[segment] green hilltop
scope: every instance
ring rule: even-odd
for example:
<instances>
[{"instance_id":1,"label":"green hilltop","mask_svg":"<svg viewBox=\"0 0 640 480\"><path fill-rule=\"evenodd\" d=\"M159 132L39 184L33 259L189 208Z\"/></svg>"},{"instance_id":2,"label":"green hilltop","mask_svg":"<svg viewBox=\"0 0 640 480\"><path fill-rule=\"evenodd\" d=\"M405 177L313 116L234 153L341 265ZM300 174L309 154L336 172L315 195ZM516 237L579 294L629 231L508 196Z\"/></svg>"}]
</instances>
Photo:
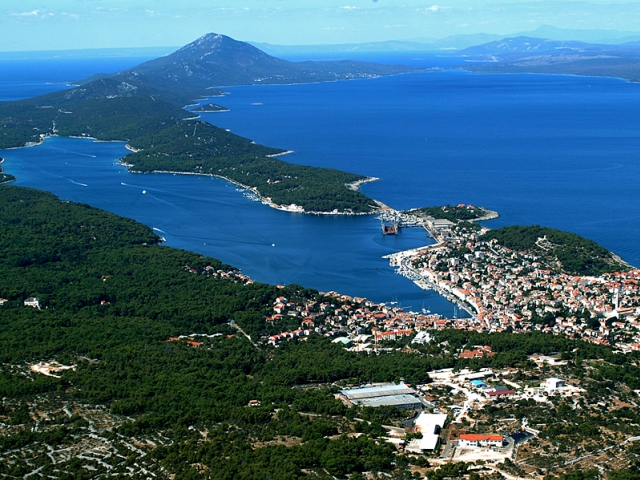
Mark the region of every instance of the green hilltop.
<instances>
[{"instance_id":1,"label":"green hilltop","mask_svg":"<svg viewBox=\"0 0 640 480\"><path fill-rule=\"evenodd\" d=\"M597 243L575 234L537 225L530 226L508 226L487 232L484 237L485 240L495 239L498 243L512 250L529 252L533 255L538 255L546 259L551 264L556 264L559 270L567 274L596 276L607 272L624 271L630 267Z\"/></svg>"}]
</instances>

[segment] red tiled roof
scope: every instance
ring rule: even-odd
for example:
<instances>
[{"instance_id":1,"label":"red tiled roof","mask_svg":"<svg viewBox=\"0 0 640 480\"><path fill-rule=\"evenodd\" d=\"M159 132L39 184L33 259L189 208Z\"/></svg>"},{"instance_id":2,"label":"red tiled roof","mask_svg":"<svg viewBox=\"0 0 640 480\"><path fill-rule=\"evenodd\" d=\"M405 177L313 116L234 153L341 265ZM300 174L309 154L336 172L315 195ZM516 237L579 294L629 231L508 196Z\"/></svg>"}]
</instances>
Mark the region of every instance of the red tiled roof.
<instances>
[{"instance_id":1,"label":"red tiled roof","mask_svg":"<svg viewBox=\"0 0 640 480\"><path fill-rule=\"evenodd\" d=\"M509 395L513 394L516 392L513 390L502 390L504 391L499 391L487 392L487 395L490 396Z\"/></svg>"},{"instance_id":2,"label":"red tiled roof","mask_svg":"<svg viewBox=\"0 0 640 480\"><path fill-rule=\"evenodd\" d=\"M461 434L459 438L466 441L502 441L503 439L502 435L480 434Z\"/></svg>"}]
</instances>

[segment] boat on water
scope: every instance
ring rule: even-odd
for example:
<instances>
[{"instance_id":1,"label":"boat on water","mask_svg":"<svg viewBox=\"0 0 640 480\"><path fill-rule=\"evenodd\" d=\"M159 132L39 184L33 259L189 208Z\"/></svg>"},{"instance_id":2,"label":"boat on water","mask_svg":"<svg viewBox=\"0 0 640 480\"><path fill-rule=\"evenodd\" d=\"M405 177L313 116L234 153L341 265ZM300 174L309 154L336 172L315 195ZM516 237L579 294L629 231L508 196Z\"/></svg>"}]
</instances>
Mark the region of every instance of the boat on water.
<instances>
[{"instance_id":1,"label":"boat on water","mask_svg":"<svg viewBox=\"0 0 640 480\"><path fill-rule=\"evenodd\" d=\"M397 235L399 230L399 228L398 224L396 220L394 220L393 224L385 224L384 219L381 219L381 223L382 231L383 235Z\"/></svg>"}]
</instances>

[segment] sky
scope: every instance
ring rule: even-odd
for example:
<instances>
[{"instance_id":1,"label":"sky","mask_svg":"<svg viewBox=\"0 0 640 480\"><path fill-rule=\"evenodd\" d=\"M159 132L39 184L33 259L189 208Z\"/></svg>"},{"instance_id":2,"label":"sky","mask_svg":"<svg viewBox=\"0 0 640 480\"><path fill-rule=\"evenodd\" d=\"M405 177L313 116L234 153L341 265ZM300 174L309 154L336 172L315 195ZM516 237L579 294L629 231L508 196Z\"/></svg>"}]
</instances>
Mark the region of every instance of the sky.
<instances>
[{"instance_id":1,"label":"sky","mask_svg":"<svg viewBox=\"0 0 640 480\"><path fill-rule=\"evenodd\" d=\"M606 29L635 32L640 31L640 1L592 0L268 0L1 0L0 5L0 24L2 28L0 51L61 50L65 49L176 46L187 44L205 33L221 33L243 41L288 45L359 43L392 40L432 40L460 34L485 33L507 35L515 32L530 31L542 25L576 29Z\"/></svg>"}]
</instances>

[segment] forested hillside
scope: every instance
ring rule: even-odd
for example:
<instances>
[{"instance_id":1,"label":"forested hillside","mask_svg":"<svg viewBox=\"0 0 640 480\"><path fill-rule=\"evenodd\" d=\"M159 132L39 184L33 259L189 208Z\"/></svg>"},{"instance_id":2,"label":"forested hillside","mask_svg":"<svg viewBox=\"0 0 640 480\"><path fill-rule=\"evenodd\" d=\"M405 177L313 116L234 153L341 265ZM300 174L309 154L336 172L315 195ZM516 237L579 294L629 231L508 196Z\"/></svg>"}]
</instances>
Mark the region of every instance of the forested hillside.
<instances>
[{"instance_id":1,"label":"forested hillside","mask_svg":"<svg viewBox=\"0 0 640 480\"><path fill-rule=\"evenodd\" d=\"M196 121L186 121L155 134L138 138L129 144L142 151L127 156L125 161L132 165L131 170L140 172L157 171L191 172L221 176L256 189L264 197L268 197L275 203L281 205L297 204L307 211L329 212L335 209L342 212L362 213L371 211L375 206L374 202L362 193L349 189L344 185L366 178L360 175L352 174L333 169L303 166L288 163L269 156L283 152L281 150L261 146L204 122Z\"/></svg>"},{"instance_id":2,"label":"forested hillside","mask_svg":"<svg viewBox=\"0 0 640 480\"><path fill-rule=\"evenodd\" d=\"M384 381L405 377L424 382L430 361L399 362L395 357L358 356L318 337L307 344L280 349L274 358L271 352L257 349L227 323L233 319L257 339L273 300L277 295L316 294L293 286L283 291L269 285L248 283L219 261L157 245L158 238L146 227L84 205L64 202L50 194L4 185L0 191L0 330L0 396L5 397L0 420L16 425L0 437L3 450L44 444L77 443L87 432L83 422L57 424L61 419L38 420L35 411L49 401L59 405L76 402L106 406L117 422L119 435L151 435L159 432L176 442L152 451L155 462L182 478L197 477L191 458L214 467L209 478L256 478L257 471L280 478L297 478L301 468L323 467L338 476L361 470L391 470L392 446L364 436L357 440L337 435L346 430L342 422L325 415L345 415L345 407L325 389L291 390L292 385L362 378ZM52 360L75 367L56 378L33 374L21 366ZM72 462L54 466L45 455L36 461L47 473L68 470L81 474L85 470ZM0 462L0 473L21 476L32 470L30 464L11 465ZM200 334L198 349L184 341L168 341L182 334ZM292 449L267 444L278 435L292 438ZM208 442L201 445L190 429L208 430ZM23 306L24 299L38 297L40 308ZM259 399L263 407L246 407L251 399ZM299 415L298 411L319 414L317 419ZM30 432L35 420L39 422L39 434Z\"/></svg>"},{"instance_id":3,"label":"forested hillside","mask_svg":"<svg viewBox=\"0 0 640 480\"><path fill-rule=\"evenodd\" d=\"M0 102L0 149L21 147L29 143L39 143L44 136L56 135L67 136L83 136L95 138L99 140L115 140L128 141L143 135L153 134L179 122L186 117L196 117L177 106L153 97L150 92L139 89L130 90L110 80L100 80L98 85L87 86L67 91L57 92L35 98L11 102Z\"/></svg>"},{"instance_id":4,"label":"forested hillside","mask_svg":"<svg viewBox=\"0 0 640 480\"><path fill-rule=\"evenodd\" d=\"M462 221L467 221L479 219L488 213L485 209L479 207L460 205L457 206L447 205L445 206L436 206L424 207L416 209L415 212L430 216L436 219L446 219L453 222Z\"/></svg>"},{"instance_id":5,"label":"forested hillside","mask_svg":"<svg viewBox=\"0 0 640 480\"><path fill-rule=\"evenodd\" d=\"M389 472L396 478L406 478L407 459L379 437L385 432L381 424L400 423L407 415L393 408L348 408L333 397L338 385L372 382L429 382L429 371L442 368L527 366L529 354L559 352L578 363L591 358L605 360L590 370L594 395L613 381L628 388L640 388L636 355L619 356L609 348L537 333L517 335L450 331L434 332L436 343L395 349L383 354L350 352L320 335L311 335L307 340L286 342L276 350L260 342L256 348L233 325L238 325L256 341L272 332L264 319L271 314L274 298L283 295L297 301L332 301L315 291L292 285L282 288L252 282L217 260L159 245L157 236L145 226L84 205L62 201L50 194L6 185L0 187L0 316L0 422L6 426L0 433L0 460L0 474L19 479L33 471L58 478L92 478L98 475L117 476L133 471L142 477L226 479L283 478L345 476L362 471ZM465 361L453 353L461 347L490 344L496 356ZM89 448L111 453L106 463L89 457L77 458L59 453ZM61 366L50 377L34 371L45 365ZM25 299L37 297L38 307L24 306ZM55 448L57 457L37 453Z\"/></svg>"},{"instance_id":6,"label":"forested hillside","mask_svg":"<svg viewBox=\"0 0 640 480\"><path fill-rule=\"evenodd\" d=\"M537 225L531 226L511 226L489 231L484 238L488 240L494 239L500 244L512 250L531 252L557 262L559 268L566 273L580 275L599 275L606 272L619 271L629 269L603 247L592 241L575 234Z\"/></svg>"}]
</instances>

